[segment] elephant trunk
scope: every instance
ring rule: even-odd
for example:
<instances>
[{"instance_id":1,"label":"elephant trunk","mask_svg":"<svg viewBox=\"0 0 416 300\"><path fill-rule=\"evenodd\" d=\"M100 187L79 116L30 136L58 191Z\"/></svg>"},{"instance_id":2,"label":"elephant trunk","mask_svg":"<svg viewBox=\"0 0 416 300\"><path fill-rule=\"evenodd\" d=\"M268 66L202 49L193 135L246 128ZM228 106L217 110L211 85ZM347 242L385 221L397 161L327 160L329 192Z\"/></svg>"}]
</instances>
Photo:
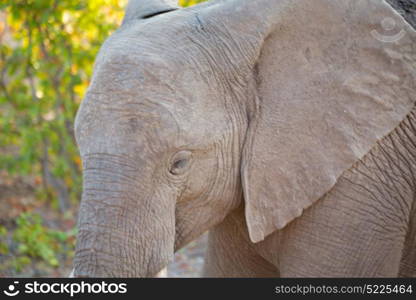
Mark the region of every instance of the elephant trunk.
<instances>
[{"instance_id":1,"label":"elephant trunk","mask_svg":"<svg viewBox=\"0 0 416 300\"><path fill-rule=\"evenodd\" d=\"M108 155L104 160L101 154L84 159L84 187L78 224L78 233L76 250L74 262L74 277L153 277L167 265L173 254L175 230L174 207L174 201L167 201L160 193L152 191L146 180L136 180L144 176L138 176L137 167L131 167L119 157Z\"/></svg>"}]
</instances>

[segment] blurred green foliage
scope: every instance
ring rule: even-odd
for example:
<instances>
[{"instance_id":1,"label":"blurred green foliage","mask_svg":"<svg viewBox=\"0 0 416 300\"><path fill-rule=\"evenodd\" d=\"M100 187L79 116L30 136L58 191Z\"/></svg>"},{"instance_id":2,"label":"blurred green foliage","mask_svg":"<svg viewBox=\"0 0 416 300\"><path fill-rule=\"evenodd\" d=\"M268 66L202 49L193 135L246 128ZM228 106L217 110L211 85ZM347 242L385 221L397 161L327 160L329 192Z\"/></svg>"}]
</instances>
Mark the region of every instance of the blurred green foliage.
<instances>
[{"instance_id":1,"label":"blurred green foliage","mask_svg":"<svg viewBox=\"0 0 416 300\"><path fill-rule=\"evenodd\" d=\"M186 7L187 6L191 6L199 3L202 2L207 1L205 0L179 0L179 4L182 6Z\"/></svg>"},{"instance_id":2,"label":"blurred green foliage","mask_svg":"<svg viewBox=\"0 0 416 300\"><path fill-rule=\"evenodd\" d=\"M9 252L9 248L7 243L3 241L8 237L7 236L8 231L7 231L6 227L2 226L0 226L0 255L7 255Z\"/></svg>"},{"instance_id":3,"label":"blurred green foliage","mask_svg":"<svg viewBox=\"0 0 416 300\"><path fill-rule=\"evenodd\" d=\"M13 232L9 232L4 226L0 226L0 237L2 241L0 243L0 254L7 257L7 260L3 261L0 267L0 271L12 269L16 272L20 272L34 260L40 261L50 267L58 267L60 258L65 257L72 257L75 245L75 240L76 230L75 228L66 232L59 230L53 230L44 225L43 221L39 214L26 212L16 218L16 227ZM5 241L9 240L11 246Z\"/></svg>"},{"instance_id":4,"label":"blurred green foliage","mask_svg":"<svg viewBox=\"0 0 416 300\"><path fill-rule=\"evenodd\" d=\"M37 201L43 201L65 213L79 198L81 190L81 163L74 140L73 127L75 115L89 82L91 76L94 59L100 46L106 37L120 25L127 0L74 0L70 1L48 0L1 0L0 6L0 170L6 170L9 176L26 176L34 179ZM5 227L0 226L0 255L6 255L11 251L6 238L12 236L13 243L17 244L17 253L11 262L16 270L20 270L34 258L40 259L51 266L59 264L56 253L62 251L62 244L67 242L72 233L67 233L51 230L44 226L39 215L32 213L23 213L16 219L14 233L8 232ZM181 0L179 5L188 6L202 2L202 0Z\"/></svg>"},{"instance_id":5,"label":"blurred green foliage","mask_svg":"<svg viewBox=\"0 0 416 300\"><path fill-rule=\"evenodd\" d=\"M77 108L82 98L91 75L94 58L102 42L118 25L122 18L122 0L98 0L90 1L80 0L68 1L46 0L3 0L0 7L5 11L6 19L2 26L4 33L1 37L0 50L0 127L2 131L0 137L0 147L12 150L0 157L0 169L6 169L10 175L34 175L39 185L39 197L44 197L50 200L64 212L72 202L79 198L81 184L80 169L80 160L78 156L73 134L73 122Z\"/></svg>"},{"instance_id":6,"label":"blurred green foliage","mask_svg":"<svg viewBox=\"0 0 416 300\"><path fill-rule=\"evenodd\" d=\"M23 267L28 260L23 258L39 258L54 267L58 265L57 253L62 253L64 245L74 247L73 243L75 234L75 230L73 230L66 232L50 229L44 226L41 218L39 215L31 213L23 213L16 219L17 227L13 234L13 240L18 244L17 268Z\"/></svg>"}]
</instances>

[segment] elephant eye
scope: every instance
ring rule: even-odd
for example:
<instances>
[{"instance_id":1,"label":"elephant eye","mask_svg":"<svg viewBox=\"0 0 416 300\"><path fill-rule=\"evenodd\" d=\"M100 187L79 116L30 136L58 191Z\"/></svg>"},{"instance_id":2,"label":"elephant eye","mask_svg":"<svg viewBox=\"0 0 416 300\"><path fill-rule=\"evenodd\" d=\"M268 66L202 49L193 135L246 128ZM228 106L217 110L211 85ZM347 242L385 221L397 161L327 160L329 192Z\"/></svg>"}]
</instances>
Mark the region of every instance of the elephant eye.
<instances>
[{"instance_id":1,"label":"elephant eye","mask_svg":"<svg viewBox=\"0 0 416 300\"><path fill-rule=\"evenodd\" d=\"M192 153L189 151L180 151L174 155L170 169L170 173L174 175L180 175L184 173L188 168L192 157Z\"/></svg>"}]
</instances>

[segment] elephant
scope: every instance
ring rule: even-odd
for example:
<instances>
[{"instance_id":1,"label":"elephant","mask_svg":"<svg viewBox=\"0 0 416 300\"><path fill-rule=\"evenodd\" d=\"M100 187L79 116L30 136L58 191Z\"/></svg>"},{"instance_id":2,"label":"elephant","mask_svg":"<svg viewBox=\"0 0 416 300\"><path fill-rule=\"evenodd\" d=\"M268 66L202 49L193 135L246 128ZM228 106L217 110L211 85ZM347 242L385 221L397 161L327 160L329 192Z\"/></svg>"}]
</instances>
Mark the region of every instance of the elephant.
<instances>
[{"instance_id":1,"label":"elephant","mask_svg":"<svg viewBox=\"0 0 416 300\"><path fill-rule=\"evenodd\" d=\"M213 0L182 9L166 0L129 0L122 25L105 41L96 57L92 79L76 116L74 128L83 167L83 190L79 213L77 240L74 261L74 277L152 277L169 264L174 253L204 233L209 232L203 276L211 277L416 277L416 33L413 27L384 0Z\"/></svg>"}]
</instances>

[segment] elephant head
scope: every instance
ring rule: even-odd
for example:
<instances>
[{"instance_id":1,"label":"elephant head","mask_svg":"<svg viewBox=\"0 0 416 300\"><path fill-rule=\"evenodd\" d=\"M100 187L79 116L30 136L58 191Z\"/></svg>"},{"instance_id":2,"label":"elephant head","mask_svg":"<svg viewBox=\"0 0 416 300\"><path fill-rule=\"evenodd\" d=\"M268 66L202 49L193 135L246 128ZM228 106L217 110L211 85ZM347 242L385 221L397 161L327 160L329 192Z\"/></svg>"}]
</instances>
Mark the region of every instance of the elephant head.
<instances>
[{"instance_id":1,"label":"elephant head","mask_svg":"<svg viewBox=\"0 0 416 300\"><path fill-rule=\"evenodd\" d=\"M152 276L166 266L175 251L221 221L235 208L245 204L247 227L252 242L259 242L272 232L283 227L330 189L342 173L368 152L375 143L395 128L416 102L415 71L415 32L383 1L327 0L224 0L207 2L191 8L179 9L162 0L130 0L122 26L104 43L96 60L92 81L76 117L75 131L83 163L83 192L79 217L79 229L74 266L75 276ZM403 33L399 41L387 42L379 40L372 32L380 32L380 21L389 17Z\"/></svg>"}]
</instances>

